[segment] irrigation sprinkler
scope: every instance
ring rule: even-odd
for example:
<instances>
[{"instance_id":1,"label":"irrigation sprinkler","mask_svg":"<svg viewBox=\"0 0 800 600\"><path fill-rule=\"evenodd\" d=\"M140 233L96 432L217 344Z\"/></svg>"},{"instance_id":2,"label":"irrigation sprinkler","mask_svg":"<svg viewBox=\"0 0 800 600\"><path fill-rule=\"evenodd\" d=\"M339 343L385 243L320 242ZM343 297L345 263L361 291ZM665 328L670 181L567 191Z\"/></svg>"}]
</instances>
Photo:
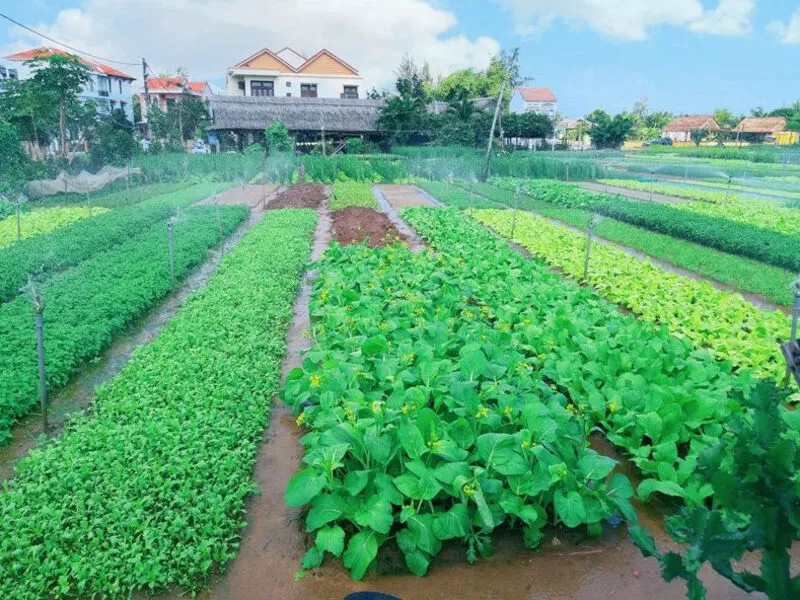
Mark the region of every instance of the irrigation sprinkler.
<instances>
[{"instance_id":1,"label":"irrigation sprinkler","mask_svg":"<svg viewBox=\"0 0 800 600\"><path fill-rule=\"evenodd\" d=\"M170 274L170 287L171 291L175 291L175 278L174 255L174 225L175 217L169 219L167 223L168 237L169 262Z\"/></svg>"},{"instance_id":2,"label":"irrigation sprinkler","mask_svg":"<svg viewBox=\"0 0 800 600\"><path fill-rule=\"evenodd\" d=\"M800 385L800 341L797 337L798 325L800 318L800 277L792 285L792 290L795 296L795 300L792 312L792 323L789 341L781 344L781 348L784 356L787 362L787 369L785 381L785 385L788 385L790 377L793 375L798 385Z\"/></svg>"},{"instance_id":3,"label":"irrigation sprinkler","mask_svg":"<svg viewBox=\"0 0 800 600\"><path fill-rule=\"evenodd\" d=\"M48 404L46 382L46 367L45 363L43 314L45 307L45 302L31 276L29 274L28 279L28 287L31 294L31 298L35 316L35 326L37 341L38 381L38 388L42 420L43 433L47 434L48 428Z\"/></svg>"},{"instance_id":4,"label":"irrigation sprinkler","mask_svg":"<svg viewBox=\"0 0 800 600\"><path fill-rule=\"evenodd\" d=\"M89 215L91 218L92 214L92 204L91 200L90 193L88 190L86 193L86 197Z\"/></svg>"},{"instance_id":5,"label":"irrigation sprinkler","mask_svg":"<svg viewBox=\"0 0 800 600\"><path fill-rule=\"evenodd\" d=\"M593 214L590 219L587 234L587 242L583 278L584 281L588 281L588 277L590 261L590 254L594 231L597 226L601 222L603 217L598 214Z\"/></svg>"},{"instance_id":6,"label":"irrigation sprinkler","mask_svg":"<svg viewBox=\"0 0 800 600\"><path fill-rule=\"evenodd\" d=\"M220 237L222 240L222 226L220 213L219 202L219 194L216 194L214 198L214 203L216 216L216 220ZM264 196L264 200L267 198Z\"/></svg>"},{"instance_id":7,"label":"irrigation sprinkler","mask_svg":"<svg viewBox=\"0 0 800 600\"><path fill-rule=\"evenodd\" d=\"M726 188L725 201L726 204L727 202L730 194L732 182L732 176L728 176L728 184Z\"/></svg>"},{"instance_id":8,"label":"irrigation sprinkler","mask_svg":"<svg viewBox=\"0 0 800 600\"><path fill-rule=\"evenodd\" d=\"M28 200L24 195L20 194L17 199L15 204L16 208L17 232L17 239L18 241L22 239L21 232L21 209L22 205Z\"/></svg>"},{"instance_id":9,"label":"irrigation sprinkler","mask_svg":"<svg viewBox=\"0 0 800 600\"><path fill-rule=\"evenodd\" d=\"M650 174L651 174L651 178L650 201L653 202L654 200L655 178L655 169L651 169Z\"/></svg>"},{"instance_id":10,"label":"irrigation sprinkler","mask_svg":"<svg viewBox=\"0 0 800 600\"><path fill-rule=\"evenodd\" d=\"M510 238L513 243L514 237L516 222L518 206L519 199L520 193L520 189L518 186L515 191L514 200L514 207L512 216L512 220L511 233Z\"/></svg>"},{"instance_id":11,"label":"irrigation sprinkler","mask_svg":"<svg viewBox=\"0 0 800 600\"><path fill-rule=\"evenodd\" d=\"M567 161L566 166L566 172L565 177L567 182L569 182L569 164Z\"/></svg>"}]
</instances>

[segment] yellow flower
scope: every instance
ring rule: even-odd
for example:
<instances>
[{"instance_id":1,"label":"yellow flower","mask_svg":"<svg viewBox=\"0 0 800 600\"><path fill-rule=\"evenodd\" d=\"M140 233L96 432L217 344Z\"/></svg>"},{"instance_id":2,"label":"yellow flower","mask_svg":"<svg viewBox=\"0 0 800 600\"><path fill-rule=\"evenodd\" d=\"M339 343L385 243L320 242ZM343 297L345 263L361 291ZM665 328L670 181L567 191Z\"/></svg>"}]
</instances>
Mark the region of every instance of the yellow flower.
<instances>
[{"instance_id":1,"label":"yellow flower","mask_svg":"<svg viewBox=\"0 0 800 600\"><path fill-rule=\"evenodd\" d=\"M552 383L550 383L549 386L551 390L556 391L557 391L558 388L557 388L556 384Z\"/></svg>"},{"instance_id":2,"label":"yellow flower","mask_svg":"<svg viewBox=\"0 0 800 600\"><path fill-rule=\"evenodd\" d=\"M476 412L475 414L475 418L478 419L486 418L487 417L489 413L487 408L483 406L480 406Z\"/></svg>"},{"instance_id":3,"label":"yellow flower","mask_svg":"<svg viewBox=\"0 0 800 600\"><path fill-rule=\"evenodd\" d=\"M322 300L326 300L328 298L329 294L328 290L327 289L323 289L320 295L320 296Z\"/></svg>"},{"instance_id":4,"label":"yellow flower","mask_svg":"<svg viewBox=\"0 0 800 600\"><path fill-rule=\"evenodd\" d=\"M484 314L489 313L489 309L488 306L484 305L482 307L481 305L481 310Z\"/></svg>"},{"instance_id":5,"label":"yellow flower","mask_svg":"<svg viewBox=\"0 0 800 600\"><path fill-rule=\"evenodd\" d=\"M389 323L385 321L384 321L380 323L379 328L382 330L387 330L389 327Z\"/></svg>"},{"instance_id":6,"label":"yellow flower","mask_svg":"<svg viewBox=\"0 0 800 600\"><path fill-rule=\"evenodd\" d=\"M414 361L415 357L415 356L414 352L406 354L403 356L403 360L410 363L410 362Z\"/></svg>"},{"instance_id":7,"label":"yellow flower","mask_svg":"<svg viewBox=\"0 0 800 600\"><path fill-rule=\"evenodd\" d=\"M507 418L511 419L513 414L513 410L510 406L506 406L504 410L504 414Z\"/></svg>"},{"instance_id":8,"label":"yellow flower","mask_svg":"<svg viewBox=\"0 0 800 600\"><path fill-rule=\"evenodd\" d=\"M467 310L463 311L463 316L467 319L472 319L474 315L471 311Z\"/></svg>"},{"instance_id":9,"label":"yellow flower","mask_svg":"<svg viewBox=\"0 0 800 600\"><path fill-rule=\"evenodd\" d=\"M296 419L296 424L298 427L302 426L305 421L305 412L302 412Z\"/></svg>"},{"instance_id":10,"label":"yellow flower","mask_svg":"<svg viewBox=\"0 0 800 600\"><path fill-rule=\"evenodd\" d=\"M407 415L409 411L409 407L407 404L402 406L401 411L403 415Z\"/></svg>"},{"instance_id":11,"label":"yellow flower","mask_svg":"<svg viewBox=\"0 0 800 600\"><path fill-rule=\"evenodd\" d=\"M615 402L611 402L608 407L610 412L613 413L614 413L619 409L619 405Z\"/></svg>"},{"instance_id":12,"label":"yellow flower","mask_svg":"<svg viewBox=\"0 0 800 600\"><path fill-rule=\"evenodd\" d=\"M571 404L567 406L567 410L571 415L575 415L576 413L574 406Z\"/></svg>"},{"instance_id":13,"label":"yellow flower","mask_svg":"<svg viewBox=\"0 0 800 600\"><path fill-rule=\"evenodd\" d=\"M319 387L321 384L321 377L315 374L310 376L310 387Z\"/></svg>"},{"instance_id":14,"label":"yellow flower","mask_svg":"<svg viewBox=\"0 0 800 600\"><path fill-rule=\"evenodd\" d=\"M435 450L436 449L440 448L443 446L443 442L440 440L432 440L427 443L428 447Z\"/></svg>"},{"instance_id":15,"label":"yellow flower","mask_svg":"<svg viewBox=\"0 0 800 600\"><path fill-rule=\"evenodd\" d=\"M382 406L383 402L379 401L373 401L371 405L372 412L375 414L380 414L382 411Z\"/></svg>"},{"instance_id":16,"label":"yellow flower","mask_svg":"<svg viewBox=\"0 0 800 600\"><path fill-rule=\"evenodd\" d=\"M475 486L472 484L467 483L466 485L465 483L462 489L465 495L469 497L470 497L474 494L475 490Z\"/></svg>"},{"instance_id":17,"label":"yellow flower","mask_svg":"<svg viewBox=\"0 0 800 600\"><path fill-rule=\"evenodd\" d=\"M531 446L531 442L526 440L525 440L521 442L521 447L524 449L529 449Z\"/></svg>"},{"instance_id":18,"label":"yellow flower","mask_svg":"<svg viewBox=\"0 0 800 600\"><path fill-rule=\"evenodd\" d=\"M532 321L531 320L526 318L526 319L523 320L523 324L526 325L531 325L532 323Z\"/></svg>"}]
</instances>

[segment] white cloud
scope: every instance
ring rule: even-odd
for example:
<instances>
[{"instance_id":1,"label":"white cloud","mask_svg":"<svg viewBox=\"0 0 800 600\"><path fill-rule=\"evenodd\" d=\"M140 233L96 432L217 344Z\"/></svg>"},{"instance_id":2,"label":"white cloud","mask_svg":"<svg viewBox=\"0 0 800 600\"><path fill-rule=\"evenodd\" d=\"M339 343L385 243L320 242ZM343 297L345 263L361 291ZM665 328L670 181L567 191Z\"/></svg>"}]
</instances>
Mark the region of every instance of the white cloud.
<instances>
[{"instance_id":1,"label":"white cloud","mask_svg":"<svg viewBox=\"0 0 800 600\"><path fill-rule=\"evenodd\" d=\"M516 31L523 36L541 32L559 18L573 25L585 25L610 38L632 41L645 40L652 28L666 25L689 28L697 32L719 35L744 35L752 29L750 21L756 0L719 0L717 7L709 10L698 0L496 0L511 11L517 20Z\"/></svg>"},{"instance_id":2,"label":"white cloud","mask_svg":"<svg viewBox=\"0 0 800 600\"><path fill-rule=\"evenodd\" d=\"M462 34L451 33L458 21L452 12L436 7L434 0L393 0L389 3L366 0L174 0L167 2L160 0L82 0L80 7L59 12L52 23L38 24L35 28L52 37L88 52L118 60L135 61L145 56L155 72L173 71L178 67L186 67L193 78L224 80L226 68L265 47L277 50L288 45L309 56L324 46L358 69L368 86L389 84L403 54L407 52L420 63L427 60L434 75L468 67L486 68L491 56L500 50L499 42L489 37L469 38ZM13 32L15 40L8 52L47 43L17 27ZM124 67L140 77L136 67Z\"/></svg>"},{"instance_id":3,"label":"white cloud","mask_svg":"<svg viewBox=\"0 0 800 600\"><path fill-rule=\"evenodd\" d=\"M789 22L785 24L779 21L772 22L767 27L769 31L776 34L781 43L789 45L796 45L800 44L800 9L798 9L791 18Z\"/></svg>"}]
</instances>

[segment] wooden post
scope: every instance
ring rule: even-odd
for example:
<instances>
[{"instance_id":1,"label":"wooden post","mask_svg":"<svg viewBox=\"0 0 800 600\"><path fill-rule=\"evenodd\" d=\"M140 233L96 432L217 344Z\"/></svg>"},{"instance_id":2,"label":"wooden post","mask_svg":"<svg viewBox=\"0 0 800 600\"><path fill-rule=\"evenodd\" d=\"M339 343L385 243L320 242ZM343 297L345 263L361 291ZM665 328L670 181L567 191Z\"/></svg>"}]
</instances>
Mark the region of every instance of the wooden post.
<instances>
[{"instance_id":1,"label":"wooden post","mask_svg":"<svg viewBox=\"0 0 800 600\"><path fill-rule=\"evenodd\" d=\"M168 234L169 263L170 273L170 287L173 292L175 289L175 279L174 256L174 241L173 237L174 223L174 219L169 219L167 224Z\"/></svg>"},{"instance_id":2,"label":"wooden post","mask_svg":"<svg viewBox=\"0 0 800 600\"><path fill-rule=\"evenodd\" d=\"M498 118L506 86L506 81L503 81L498 98L490 131L484 170L482 181L485 182L489 179L491 155L494 133Z\"/></svg>"},{"instance_id":3,"label":"wooden post","mask_svg":"<svg viewBox=\"0 0 800 600\"><path fill-rule=\"evenodd\" d=\"M46 372L43 327L43 314L45 306L45 302L31 276L29 274L28 279L28 286L30 290L35 317L35 325L37 341L38 381L38 388L42 420L43 431L46 436L48 429L48 404L46 382Z\"/></svg>"}]
</instances>

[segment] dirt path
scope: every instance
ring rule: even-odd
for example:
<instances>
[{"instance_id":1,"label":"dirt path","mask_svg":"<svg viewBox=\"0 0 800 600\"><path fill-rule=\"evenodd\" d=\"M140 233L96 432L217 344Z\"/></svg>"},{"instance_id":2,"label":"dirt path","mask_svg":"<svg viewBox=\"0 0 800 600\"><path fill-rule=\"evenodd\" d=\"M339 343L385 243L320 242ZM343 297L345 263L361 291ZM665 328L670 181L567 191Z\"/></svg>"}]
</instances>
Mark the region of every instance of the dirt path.
<instances>
[{"instance_id":1,"label":"dirt path","mask_svg":"<svg viewBox=\"0 0 800 600\"><path fill-rule=\"evenodd\" d=\"M260 206L263 210L263 204L265 200L273 196L278 190L278 186L274 185L238 185L215 196L203 200L197 205L212 205L217 203L220 205L244 205L253 208Z\"/></svg>"},{"instance_id":2,"label":"dirt path","mask_svg":"<svg viewBox=\"0 0 800 600\"><path fill-rule=\"evenodd\" d=\"M188 296L204 286L208 279L213 275L222 259L264 215L264 199L259 195L260 206L251 209L247 220L217 247L209 250L208 259L184 280L183 286L168 296L145 316L129 326L125 332L117 337L101 355L87 364L82 371L75 375L67 386L49 396L49 418L50 436L58 435L69 417L87 410L94 398L96 387L117 375L127 363L137 346L151 342L180 308ZM0 450L0 482L13 476L15 463L38 444L42 431L40 415L32 413L18 422L12 430L12 441ZM266 201L274 196L274 189ZM202 202L213 202L212 198Z\"/></svg>"},{"instance_id":3,"label":"dirt path","mask_svg":"<svg viewBox=\"0 0 800 600\"><path fill-rule=\"evenodd\" d=\"M578 186L586 190L595 192L620 195L629 198L642 201L670 204L679 204L691 202L689 200L677 197L658 194L652 195L648 192L627 189L613 186L609 186L601 183L587 182L577 182Z\"/></svg>"},{"instance_id":4,"label":"dirt path","mask_svg":"<svg viewBox=\"0 0 800 600\"><path fill-rule=\"evenodd\" d=\"M430 206L429 202L423 198L418 189L412 186L377 186L373 187L373 193L379 205L381 211L386 214L397 230L407 238L409 248L416 252L420 251L424 244L417 234L398 214L397 207ZM395 198L394 204L390 202L384 192L390 194L400 193ZM412 196L410 190L417 190ZM403 188L399 192L397 188Z\"/></svg>"},{"instance_id":5,"label":"dirt path","mask_svg":"<svg viewBox=\"0 0 800 600\"><path fill-rule=\"evenodd\" d=\"M438 205L436 206L443 206L438 201L434 200L426 193L421 189L412 185L406 185L384 184L382 185L376 185L373 189L378 191L392 208L399 209L410 207Z\"/></svg>"}]
</instances>

